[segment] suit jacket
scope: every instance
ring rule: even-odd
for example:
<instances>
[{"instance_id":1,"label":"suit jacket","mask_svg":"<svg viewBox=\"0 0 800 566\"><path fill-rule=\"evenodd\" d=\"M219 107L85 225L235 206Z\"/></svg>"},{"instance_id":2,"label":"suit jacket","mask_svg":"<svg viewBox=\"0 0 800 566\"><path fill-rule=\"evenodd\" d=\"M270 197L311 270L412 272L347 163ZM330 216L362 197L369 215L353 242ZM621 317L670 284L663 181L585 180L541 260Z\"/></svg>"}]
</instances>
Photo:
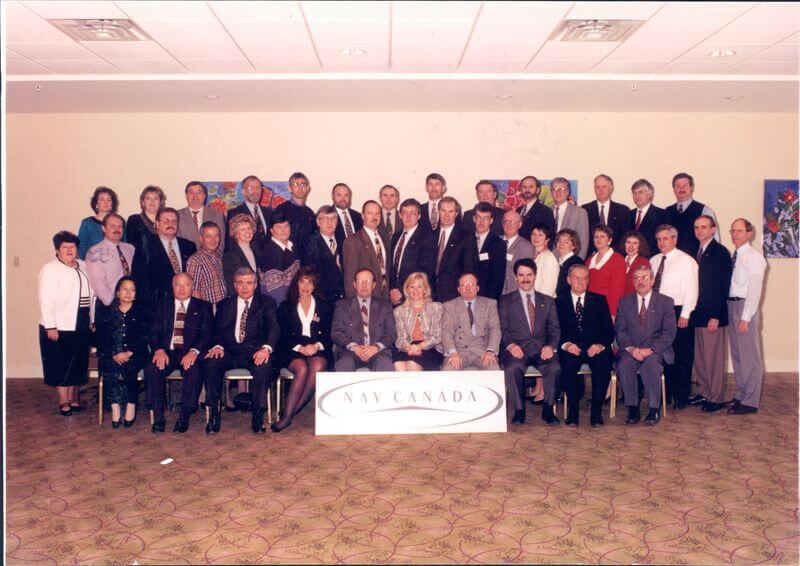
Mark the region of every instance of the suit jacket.
<instances>
[{"instance_id":1,"label":"suit jacket","mask_svg":"<svg viewBox=\"0 0 800 566\"><path fill-rule=\"evenodd\" d=\"M493 213L493 220L490 231L500 237L502 237L504 232L503 231L502 223L505 210L502 208L495 206ZM467 233L475 233L476 229L474 220L475 208L474 208L464 212L462 224Z\"/></svg>"},{"instance_id":2,"label":"suit jacket","mask_svg":"<svg viewBox=\"0 0 800 566\"><path fill-rule=\"evenodd\" d=\"M405 241L403 247L402 260L399 266L394 263L394 253L403 234L402 231L395 234L392 239L392 268L389 288L402 291L407 277L414 272L425 272L432 289L435 284L435 268L437 252L437 241L434 237L434 233L420 224L417 227L412 236Z\"/></svg>"},{"instance_id":3,"label":"suit jacket","mask_svg":"<svg viewBox=\"0 0 800 566\"><path fill-rule=\"evenodd\" d=\"M361 229L363 225L362 215L354 209L350 208L348 210L352 223L353 233L354 233ZM346 238L345 229L343 223L339 217L337 211L337 223L334 235L338 246L340 247Z\"/></svg>"},{"instance_id":4,"label":"suit jacket","mask_svg":"<svg viewBox=\"0 0 800 566\"><path fill-rule=\"evenodd\" d=\"M240 352L251 355L265 345L270 346L275 354L280 332L279 325L276 314L276 303L271 297L256 292L251 299L246 323L244 340L239 344L236 340L238 329L236 324L238 295L225 298L217 304L217 311L214 320L214 334L212 347L218 345L222 346L226 351Z\"/></svg>"},{"instance_id":5,"label":"suit jacket","mask_svg":"<svg viewBox=\"0 0 800 566\"><path fill-rule=\"evenodd\" d=\"M639 310L641 306L641 298L636 292L625 296L620 300L616 318L615 328L619 350L625 350L629 347L650 348L656 353L661 354L665 362L669 364L673 363L674 357L672 346L677 330L677 325L673 300L667 296L652 292L645 318L644 326L639 325Z\"/></svg>"},{"instance_id":6,"label":"suit jacket","mask_svg":"<svg viewBox=\"0 0 800 566\"><path fill-rule=\"evenodd\" d=\"M526 315L526 307L518 291L515 290L502 296L499 303L499 315L502 335L501 346L505 350L511 343L520 346L527 357L540 355L543 346L551 346L556 354L560 343L560 328L555 304L553 299L535 291L533 299L535 309L534 332L531 332Z\"/></svg>"},{"instance_id":7,"label":"suit jacket","mask_svg":"<svg viewBox=\"0 0 800 566\"><path fill-rule=\"evenodd\" d=\"M393 225L393 229L392 234L388 233L387 227L385 221L385 211L381 208L381 220L378 229L379 232L386 242L391 242L393 235L402 231L403 226L399 215L399 211L395 209L392 219Z\"/></svg>"},{"instance_id":8,"label":"suit jacket","mask_svg":"<svg viewBox=\"0 0 800 566\"><path fill-rule=\"evenodd\" d=\"M698 327L706 327L710 318L718 318L720 326L726 326L728 322L727 300L732 272L731 256L725 247L712 239L701 256L699 263L699 294L696 306L690 317L690 325Z\"/></svg>"},{"instance_id":9,"label":"suit jacket","mask_svg":"<svg viewBox=\"0 0 800 566\"><path fill-rule=\"evenodd\" d=\"M555 233L555 223L553 213L551 209L537 199L533 206L522 218L522 226L519 232L520 236L529 241L534 224L542 223L546 225L551 229L552 233ZM521 215L526 205L517 208L517 212ZM551 238L550 246L552 249L553 241Z\"/></svg>"},{"instance_id":10,"label":"suit jacket","mask_svg":"<svg viewBox=\"0 0 800 566\"><path fill-rule=\"evenodd\" d=\"M607 302L604 296L587 291L584 296L583 313L583 330L579 329L571 292L567 291L556 298L556 305L560 327L560 347L569 342L578 346L581 350L585 350L594 344L601 344L610 350L614 337L614 329L610 312Z\"/></svg>"},{"instance_id":11,"label":"suit jacket","mask_svg":"<svg viewBox=\"0 0 800 566\"><path fill-rule=\"evenodd\" d=\"M322 355L330 354L332 346L330 333L333 311L331 304L315 296L315 313L317 320L312 320L310 327L310 337L303 335L302 323L297 310L297 303L291 303L287 300L282 303L278 309L278 317L280 328L280 350L282 354L290 354L292 349L296 346L319 343L323 345Z\"/></svg>"},{"instance_id":12,"label":"suit jacket","mask_svg":"<svg viewBox=\"0 0 800 566\"><path fill-rule=\"evenodd\" d=\"M258 250L263 245L270 239L269 230L269 223L274 209L270 207L259 206L265 222L264 231L255 233L251 245L254 250ZM244 202L236 207L227 211L227 219L228 223L236 215L241 213L251 217L252 215ZM232 238L228 234L226 244L230 247L233 243Z\"/></svg>"},{"instance_id":13,"label":"suit jacket","mask_svg":"<svg viewBox=\"0 0 800 566\"><path fill-rule=\"evenodd\" d=\"M364 341L363 330L359 297L353 296L338 301L334 311L331 329L331 338L334 345L334 354L338 356L341 351L346 349L349 344L354 343L361 345ZM391 351L397 337L394 313L390 302L386 299L373 296L370 303L369 322L369 328L370 344L381 343L387 349Z\"/></svg>"},{"instance_id":14,"label":"suit jacket","mask_svg":"<svg viewBox=\"0 0 800 566\"><path fill-rule=\"evenodd\" d=\"M580 249L574 252L582 258L586 260L589 241L589 228L588 215L585 209L576 205L568 204L564 211L560 229L571 229L578 233L581 244ZM552 239L555 246L555 232Z\"/></svg>"},{"instance_id":15,"label":"suit jacket","mask_svg":"<svg viewBox=\"0 0 800 566\"><path fill-rule=\"evenodd\" d=\"M612 243L612 247L624 256L625 254L623 237L627 232L631 230L633 225L630 221L630 209L623 204L609 200L609 208L605 211L606 219L606 225L613 230L614 236ZM588 225L589 231L587 252L584 259L590 257L596 250L592 238L592 231L594 227L600 223L598 204L597 200L581 205L587 212Z\"/></svg>"},{"instance_id":16,"label":"suit jacket","mask_svg":"<svg viewBox=\"0 0 800 566\"><path fill-rule=\"evenodd\" d=\"M193 218L191 211L188 206L178 210L178 218L179 222L177 235L192 242L199 248L199 232ZM219 249L224 253L226 238L226 225L225 218L222 212L207 206L203 206L203 222L211 221L220 228L220 242Z\"/></svg>"},{"instance_id":17,"label":"suit jacket","mask_svg":"<svg viewBox=\"0 0 800 566\"><path fill-rule=\"evenodd\" d=\"M517 284L513 270L514 263L518 260L524 258L533 258L534 254L534 248L530 241L523 239L520 233L511 246L507 248L506 255L505 276L503 288L503 294L508 293L517 289Z\"/></svg>"},{"instance_id":18,"label":"suit jacket","mask_svg":"<svg viewBox=\"0 0 800 566\"><path fill-rule=\"evenodd\" d=\"M388 297L389 287L384 285L381 275L380 263L374 245L366 231L363 228L345 240L343 245L344 285L345 296L351 297L355 295L353 284L355 274L361 269L369 269L374 273L376 285L373 293L373 297ZM391 276L390 262L389 258L384 258L387 272L387 278ZM384 239L383 244L387 254L391 256L391 248Z\"/></svg>"},{"instance_id":19,"label":"suit jacket","mask_svg":"<svg viewBox=\"0 0 800 566\"><path fill-rule=\"evenodd\" d=\"M463 273L474 272L478 257L477 243L474 231L468 232L464 229L462 223L456 223L453 227L444 250L438 270L435 274L435 282L432 286L434 300L441 302L447 301L458 296L458 280ZM437 244L437 254L441 228L434 233L434 240Z\"/></svg>"},{"instance_id":20,"label":"suit jacket","mask_svg":"<svg viewBox=\"0 0 800 566\"><path fill-rule=\"evenodd\" d=\"M345 296L344 288L347 283L352 288L352 280L345 282L343 270L340 266L344 266L342 246L337 245L335 257L331 252L329 244L319 232L314 232L301 260L303 266L314 268L319 277L319 288L323 295L324 299L332 304Z\"/></svg>"},{"instance_id":21,"label":"suit jacket","mask_svg":"<svg viewBox=\"0 0 800 566\"><path fill-rule=\"evenodd\" d=\"M234 277L237 270L242 267L252 267L246 257L240 246L234 240L223 254L222 263L227 292L229 296L236 294L234 283ZM261 255L253 246L254 239L251 243L251 249L253 252L256 263L256 275L264 269L263 263L261 259Z\"/></svg>"},{"instance_id":22,"label":"suit jacket","mask_svg":"<svg viewBox=\"0 0 800 566\"><path fill-rule=\"evenodd\" d=\"M465 302L460 296L443 304L442 339L443 354L448 355L453 349L462 354L468 352L477 356L488 350L499 353L501 337L501 331L497 303L494 299L479 296L474 299L472 307L476 332L473 337Z\"/></svg>"},{"instance_id":23,"label":"suit jacket","mask_svg":"<svg viewBox=\"0 0 800 566\"><path fill-rule=\"evenodd\" d=\"M196 349L202 357L209 348L212 337L212 308L210 303L193 297L188 301L184 323L183 335L184 343L183 347L185 351ZM153 352L159 349L169 351L174 329L175 309L175 298L171 292L170 295L159 300L154 309L153 328L150 337L150 345Z\"/></svg>"},{"instance_id":24,"label":"suit jacket","mask_svg":"<svg viewBox=\"0 0 800 566\"><path fill-rule=\"evenodd\" d=\"M574 265L579 264L584 265L585 263L578 255L572 255L560 265L556 293L557 297L563 294L567 294L571 291L567 280L569 269Z\"/></svg>"},{"instance_id":25,"label":"suit jacket","mask_svg":"<svg viewBox=\"0 0 800 566\"><path fill-rule=\"evenodd\" d=\"M133 259L132 274L136 282L137 294L152 306L158 297L172 296L172 280L175 274L166 251L158 235L146 233L143 238L141 246L137 250ZM181 267L185 272L187 259L196 252L196 247L192 242L176 236L176 254L180 255Z\"/></svg>"},{"instance_id":26,"label":"suit jacket","mask_svg":"<svg viewBox=\"0 0 800 566\"><path fill-rule=\"evenodd\" d=\"M506 266L506 244L504 240L490 231L487 235L479 252L475 266L475 272L480 288L478 295L496 300L501 297L505 280Z\"/></svg>"},{"instance_id":27,"label":"suit jacket","mask_svg":"<svg viewBox=\"0 0 800 566\"><path fill-rule=\"evenodd\" d=\"M655 236L656 229L661 225L669 223L669 217L664 209L651 204L647 212L644 216L638 230L646 240L652 257L658 253L658 248ZM638 212L638 208L634 208L630 211L629 222L631 229L634 228Z\"/></svg>"}]
</instances>

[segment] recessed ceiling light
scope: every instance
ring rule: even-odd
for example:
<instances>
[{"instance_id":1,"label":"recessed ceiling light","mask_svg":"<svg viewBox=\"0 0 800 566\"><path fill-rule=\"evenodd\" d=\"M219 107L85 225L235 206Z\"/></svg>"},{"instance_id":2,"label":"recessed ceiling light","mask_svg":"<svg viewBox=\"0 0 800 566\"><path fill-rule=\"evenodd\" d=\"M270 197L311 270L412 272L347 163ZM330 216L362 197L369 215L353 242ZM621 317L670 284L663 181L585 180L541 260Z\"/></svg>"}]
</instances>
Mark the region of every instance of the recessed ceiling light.
<instances>
[{"instance_id":1,"label":"recessed ceiling light","mask_svg":"<svg viewBox=\"0 0 800 566\"><path fill-rule=\"evenodd\" d=\"M740 95L734 95L730 96L726 96L725 99L731 101L735 101L742 100L744 97Z\"/></svg>"},{"instance_id":2,"label":"recessed ceiling light","mask_svg":"<svg viewBox=\"0 0 800 566\"><path fill-rule=\"evenodd\" d=\"M343 55L354 56L361 56L366 54L365 50L358 48L344 48L338 52Z\"/></svg>"},{"instance_id":3,"label":"recessed ceiling light","mask_svg":"<svg viewBox=\"0 0 800 566\"><path fill-rule=\"evenodd\" d=\"M709 53L709 56L713 58L724 58L733 56L737 54L736 50L728 49L718 49Z\"/></svg>"},{"instance_id":4,"label":"recessed ceiling light","mask_svg":"<svg viewBox=\"0 0 800 566\"><path fill-rule=\"evenodd\" d=\"M510 100L514 98L513 95L505 94L500 94L495 96L495 98L499 100L504 101Z\"/></svg>"},{"instance_id":5,"label":"recessed ceiling light","mask_svg":"<svg viewBox=\"0 0 800 566\"><path fill-rule=\"evenodd\" d=\"M205 98L209 100L217 100L221 98L220 95L204 95L204 99Z\"/></svg>"}]
</instances>

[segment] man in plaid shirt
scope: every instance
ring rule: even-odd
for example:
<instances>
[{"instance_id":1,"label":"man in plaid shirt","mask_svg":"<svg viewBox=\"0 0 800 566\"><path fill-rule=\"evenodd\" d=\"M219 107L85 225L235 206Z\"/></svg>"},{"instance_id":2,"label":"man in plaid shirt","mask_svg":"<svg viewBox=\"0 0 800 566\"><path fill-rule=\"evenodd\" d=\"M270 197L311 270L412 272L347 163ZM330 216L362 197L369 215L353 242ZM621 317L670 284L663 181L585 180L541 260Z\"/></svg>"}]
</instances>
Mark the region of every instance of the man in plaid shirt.
<instances>
[{"instance_id":1,"label":"man in plaid shirt","mask_svg":"<svg viewBox=\"0 0 800 566\"><path fill-rule=\"evenodd\" d=\"M193 296L211 303L215 308L217 303L227 296L227 292L222 267L222 253L219 249L221 238L220 228L214 223L206 220L201 226L199 238L200 247L198 251L189 258L187 262L186 271L193 279Z\"/></svg>"}]
</instances>

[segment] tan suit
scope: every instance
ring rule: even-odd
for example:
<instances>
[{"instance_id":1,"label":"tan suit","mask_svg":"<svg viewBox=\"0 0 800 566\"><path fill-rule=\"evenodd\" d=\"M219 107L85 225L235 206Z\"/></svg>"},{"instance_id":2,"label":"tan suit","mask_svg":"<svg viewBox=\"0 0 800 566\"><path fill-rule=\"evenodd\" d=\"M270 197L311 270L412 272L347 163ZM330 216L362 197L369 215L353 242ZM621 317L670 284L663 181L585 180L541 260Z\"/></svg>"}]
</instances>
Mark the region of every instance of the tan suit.
<instances>
[{"instance_id":1,"label":"tan suit","mask_svg":"<svg viewBox=\"0 0 800 566\"><path fill-rule=\"evenodd\" d=\"M463 298L458 297L444 303L442 330L442 344L445 357L455 349L462 359L463 367L472 366L480 369L495 370L500 369L496 361L485 368L481 365L481 358L488 349L498 355L501 338L501 330L496 301L485 297L478 296L472 302L472 308L474 316L475 335L472 334L466 304ZM445 363L445 369L453 369Z\"/></svg>"}]
</instances>

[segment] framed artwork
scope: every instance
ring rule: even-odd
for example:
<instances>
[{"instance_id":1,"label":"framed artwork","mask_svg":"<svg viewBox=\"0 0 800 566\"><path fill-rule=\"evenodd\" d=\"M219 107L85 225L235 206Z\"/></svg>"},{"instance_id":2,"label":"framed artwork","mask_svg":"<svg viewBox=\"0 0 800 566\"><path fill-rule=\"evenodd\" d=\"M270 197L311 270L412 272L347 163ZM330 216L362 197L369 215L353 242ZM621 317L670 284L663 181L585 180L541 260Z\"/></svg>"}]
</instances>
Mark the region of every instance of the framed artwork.
<instances>
[{"instance_id":1,"label":"framed artwork","mask_svg":"<svg viewBox=\"0 0 800 566\"><path fill-rule=\"evenodd\" d=\"M798 205L798 180L764 180L764 213L763 250L766 258L798 258L799 254Z\"/></svg>"},{"instance_id":2,"label":"framed artwork","mask_svg":"<svg viewBox=\"0 0 800 566\"><path fill-rule=\"evenodd\" d=\"M519 192L519 186L520 180L499 179L501 180L491 180L498 188L498 206L506 210L511 210L516 209L523 205L524 201ZM554 202L550 192L550 184L552 180L548 179L540 179L541 189L539 200L548 207L552 206ZM569 180L571 192L571 200L577 203L578 197L577 193L578 185L576 180Z\"/></svg>"},{"instance_id":3,"label":"framed artwork","mask_svg":"<svg viewBox=\"0 0 800 566\"><path fill-rule=\"evenodd\" d=\"M242 203L244 198L240 181L230 181L226 182L202 182L208 192L207 205L224 213ZM264 189L260 205L275 207L290 198L290 194L287 181L261 181Z\"/></svg>"}]
</instances>

